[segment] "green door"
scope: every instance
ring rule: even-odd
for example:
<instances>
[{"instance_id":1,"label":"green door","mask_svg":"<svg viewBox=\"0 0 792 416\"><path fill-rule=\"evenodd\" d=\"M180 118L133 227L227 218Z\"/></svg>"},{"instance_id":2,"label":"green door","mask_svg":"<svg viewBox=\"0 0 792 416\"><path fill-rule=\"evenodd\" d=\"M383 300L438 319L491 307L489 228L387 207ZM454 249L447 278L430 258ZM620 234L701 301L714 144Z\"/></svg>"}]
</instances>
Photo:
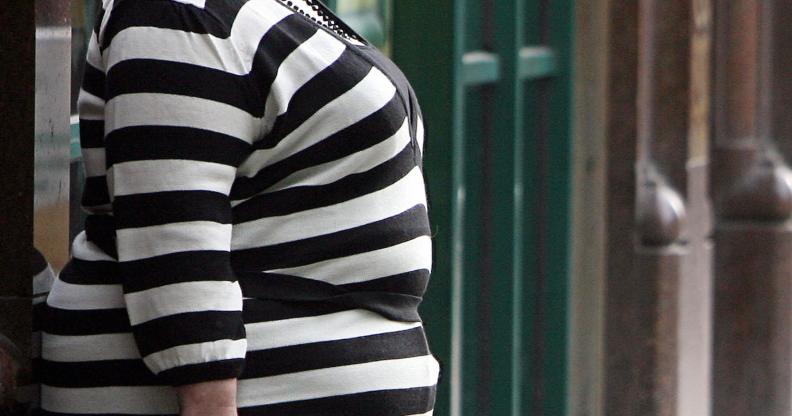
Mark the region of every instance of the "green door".
<instances>
[{"instance_id":1,"label":"green door","mask_svg":"<svg viewBox=\"0 0 792 416\"><path fill-rule=\"evenodd\" d=\"M569 263L571 58L572 0L432 0L399 0L394 3L392 55L414 85L423 108L427 127L425 171L428 181L435 248L433 279L422 311L434 353L445 363L445 374L439 394L436 415L564 415L566 390L568 273Z\"/></svg>"}]
</instances>

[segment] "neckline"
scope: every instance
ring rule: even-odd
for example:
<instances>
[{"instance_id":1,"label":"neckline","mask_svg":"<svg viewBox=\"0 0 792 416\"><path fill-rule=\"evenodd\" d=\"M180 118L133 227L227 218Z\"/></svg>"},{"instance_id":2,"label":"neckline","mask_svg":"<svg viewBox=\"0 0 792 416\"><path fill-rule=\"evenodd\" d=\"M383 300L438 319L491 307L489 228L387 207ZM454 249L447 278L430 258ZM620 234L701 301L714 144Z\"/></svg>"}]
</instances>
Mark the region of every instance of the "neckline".
<instances>
[{"instance_id":1,"label":"neckline","mask_svg":"<svg viewBox=\"0 0 792 416\"><path fill-rule=\"evenodd\" d=\"M355 38L358 42L353 42L343 36L325 25L312 19L304 14L299 12L287 4L286 0L274 0L302 18L310 24L329 34L349 47L362 48L370 48L374 46L370 42L354 30L341 19L321 0L311 0L320 8L322 13L326 14L331 20L345 31ZM293 1L306 1L304 0L290 0Z\"/></svg>"}]
</instances>

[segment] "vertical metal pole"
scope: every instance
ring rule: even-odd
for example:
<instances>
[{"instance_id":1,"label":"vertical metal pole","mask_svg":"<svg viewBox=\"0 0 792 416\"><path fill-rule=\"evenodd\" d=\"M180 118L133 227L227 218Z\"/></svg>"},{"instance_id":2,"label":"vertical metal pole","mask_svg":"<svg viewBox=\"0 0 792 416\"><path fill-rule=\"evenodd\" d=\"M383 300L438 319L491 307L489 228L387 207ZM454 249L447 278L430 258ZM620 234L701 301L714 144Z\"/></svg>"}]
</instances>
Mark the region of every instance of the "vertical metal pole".
<instances>
[{"instance_id":1,"label":"vertical metal pole","mask_svg":"<svg viewBox=\"0 0 792 416\"><path fill-rule=\"evenodd\" d=\"M428 2L421 0L399 0L394 2L393 54L396 62L411 81L421 103L427 128L427 136L424 157L424 169L427 181L435 250L432 280L421 310L429 336L433 353L445 364L443 381L439 388L435 415L462 415L462 336L476 336L463 333L464 231L465 188L464 177L464 87L462 83L463 28L465 13L464 0L439 0Z\"/></svg>"},{"instance_id":2,"label":"vertical metal pole","mask_svg":"<svg viewBox=\"0 0 792 416\"><path fill-rule=\"evenodd\" d=\"M524 13L524 0L495 1L495 52L500 56L501 78L495 89L495 103L493 123L493 212L497 213L492 223L494 239L492 247L493 282L492 311L493 320L492 363L493 381L491 386L493 402L489 414L523 416L523 371L526 363L522 340L523 322L524 269L523 265L524 211L524 124L523 115L525 94L519 74L519 53L524 44L524 29L522 24Z\"/></svg>"}]
</instances>

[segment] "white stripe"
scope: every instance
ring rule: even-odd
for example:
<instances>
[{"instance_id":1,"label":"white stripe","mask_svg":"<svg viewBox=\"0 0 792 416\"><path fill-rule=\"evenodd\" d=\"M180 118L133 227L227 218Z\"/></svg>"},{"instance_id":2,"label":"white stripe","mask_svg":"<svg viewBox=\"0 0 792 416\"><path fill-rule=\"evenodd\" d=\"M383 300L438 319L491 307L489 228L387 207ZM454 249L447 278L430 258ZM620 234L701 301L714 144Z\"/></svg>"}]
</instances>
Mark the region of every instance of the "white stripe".
<instances>
[{"instance_id":1,"label":"white stripe","mask_svg":"<svg viewBox=\"0 0 792 416\"><path fill-rule=\"evenodd\" d=\"M104 115L105 101L98 97L89 93L82 89L80 89L78 100L78 111L80 119L99 121L104 120Z\"/></svg>"},{"instance_id":2,"label":"white stripe","mask_svg":"<svg viewBox=\"0 0 792 416\"><path fill-rule=\"evenodd\" d=\"M438 364L431 355L411 358L380 361L300 372L262 378L239 381L238 406L243 407L312 399L373 391L403 389L432 386L436 383L438 372Z\"/></svg>"},{"instance_id":3,"label":"white stripe","mask_svg":"<svg viewBox=\"0 0 792 416\"><path fill-rule=\"evenodd\" d=\"M360 254L328 260L299 267L273 270L272 272L296 276L338 284L356 283L373 279L422 269L431 270L432 258L432 246L431 237L423 236L401 244Z\"/></svg>"},{"instance_id":4,"label":"white stripe","mask_svg":"<svg viewBox=\"0 0 792 416\"><path fill-rule=\"evenodd\" d=\"M205 34L153 27L129 27L116 34L103 55L107 71L121 61L133 59L158 59L202 66L225 71L237 75L245 75L250 72L255 54L260 40L272 27L284 18L292 14L291 10L271 0L253 0L246 3L240 10L233 24L229 38L225 39L216 37L210 34Z\"/></svg>"},{"instance_id":5,"label":"white stripe","mask_svg":"<svg viewBox=\"0 0 792 416\"><path fill-rule=\"evenodd\" d=\"M252 351L269 349L295 345L355 338L378 334L408 330L421 326L421 322L401 322L389 320L371 311L358 309L323 315L255 323L245 325L248 336L249 349Z\"/></svg>"},{"instance_id":6,"label":"white stripe","mask_svg":"<svg viewBox=\"0 0 792 416\"><path fill-rule=\"evenodd\" d=\"M119 163L112 166L108 171L108 180L112 185L112 194L116 196L167 191L211 191L225 194L229 193L235 177L235 170L233 166L209 162L188 160L165 159L167 160L145 160Z\"/></svg>"},{"instance_id":7,"label":"white stripe","mask_svg":"<svg viewBox=\"0 0 792 416\"><path fill-rule=\"evenodd\" d=\"M45 411L64 413L84 413L87 407L93 413L100 414L104 413L111 414L178 414L179 409L175 390L169 386L121 386L86 388L64 388L42 385L41 406Z\"/></svg>"},{"instance_id":8,"label":"white stripe","mask_svg":"<svg viewBox=\"0 0 792 416\"><path fill-rule=\"evenodd\" d=\"M417 122L416 136L416 140L420 149L422 153L425 139L425 128L422 117L419 116Z\"/></svg>"},{"instance_id":9,"label":"white stripe","mask_svg":"<svg viewBox=\"0 0 792 416\"><path fill-rule=\"evenodd\" d=\"M264 126L271 126L276 116L285 113L292 98L296 91L315 76L338 59L345 49L345 45L329 34L321 30L316 32L313 36L303 43L291 54L285 59L279 68L265 105Z\"/></svg>"},{"instance_id":10,"label":"white stripe","mask_svg":"<svg viewBox=\"0 0 792 416\"><path fill-rule=\"evenodd\" d=\"M233 232L232 250L236 250L277 244L331 233L367 224L397 215L417 205L426 205L425 195L420 169L416 167L408 174L397 182L381 190L338 204L276 217L269 217L235 225Z\"/></svg>"},{"instance_id":11,"label":"white stripe","mask_svg":"<svg viewBox=\"0 0 792 416\"><path fill-rule=\"evenodd\" d=\"M409 415L410 416L432 416L433 414L433 410L426 413L421 414Z\"/></svg>"},{"instance_id":12,"label":"white stripe","mask_svg":"<svg viewBox=\"0 0 792 416\"><path fill-rule=\"evenodd\" d=\"M134 339L132 333L116 333L95 335L73 336L56 335L47 333L42 333L42 358L50 361L63 362L77 362L111 360L139 359L141 358Z\"/></svg>"},{"instance_id":13,"label":"white stripe","mask_svg":"<svg viewBox=\"0 0 792 416\"><path fill-rule=\"evenodd\" d=\"M80 285L63 282L62 280L56 279L47 300L47 304L51 307L67 310L95 310L125 308L122 286L120 284L102 285Z\"/></svg>"},{"instance_id":14,"label":"white stripe","mask_svg":"<svg viewBox=\"0 0 792 416\"><path fill-rule=\"evenodd\" d=\"M202 98L158 93L131 93L117 96L110 100L105 108L106 121L105 126L105 135L109 134L115 130L127 127L142 126L166 126L185 127L199 129L221 133L250 143L259 136L260 120L245 111L231 105Z\"/></svg>"},{"instance_id":15,"label":"white stripe","mask_svg":"<svg viewBox=\"0 0 792 416\"><path fill-rule=\"evenodd\" d=\"M247 343L245 339L239 340L221 340L203 343L176 346L147 356L143 359L146 365L157 373L173 368L189 365L222 360L244 358L246 353Z\"/></svg>"},{"instance_id":16,"label":"white stripe","mask_svg":"<svg viewBox=\"0 0 792 416\"><path fill-rule=\"evenodd\" d=\"M101 52L99 47L97 38L96 34L92 29L91 35L87 49L86 62L93 67L100 70L104 67L102 59ZM104 17L107 18L107 12Z\"/></svg>"},{"instance_id":17,"label":"white stripe","mask_svg":"<svg viewBox=\"0 0 792 416\"><path fill-rule=\"evenodd\" d=\"M142 291L126 294L125 297L131 324L136 325L161 317L183 313L207 311L242 311L242 294L238 282L216 281L197 281L165 285Z\"/></svg>"},{"instance_id":18,"label":"white stripe","mask_svg":"<svg viewBox=\"0 0 792 416\"><path fill-rule=\"evenodd\" d=\"M45 269L33 277L33 296L46 295L51 288L54 281L55 276L54 272L49 264L47 264Z\"/></svg>"},{"instance_id":19,"label":"white stripe","mask_svg":"<svg viewBox=\"0 0 792 416\"><path fill-rule=\"evenodd\" d=\"M75 238L72 244L72 256L77 259L85 261L109 261L114 262L117 260L103 252L100 248L93 243L87 240L87 236L85 231L81 231Z\"/></svg>"},{"instance_id":20,"label":"white stripe","mask_svg":"<svg viewBox=\"0 0 792 416\"><path fill-rule=\"evenodd\" d=\"M84 148L80 151L84 161L86 176L93 177L104 176L106 173L106 153L104 148Z\"/></svg>"},{"instance_id":21,"label":"white stripe","mask_svg":"<svg viewBox=\"0 0 792 416\"><path fill-rule=\"evenodd\" d=\"M121 229L117 231L117 241L119 260L123 262L137 260L174 253L190 251L228 251L232 228L231 224L221 224L209 221L192 221L190 222L172 223L160 225L130 229Z\"/></svg>"},{"instance_id":22,"label":"white stripe","mask_svg":"<svg viewBox=\"0 0 792 416\"><path fill-rule=\"evenodd\" d=\"M393 136L382 142L343 158L298 171L265 190L271 192L295 186L315 186L328 184L353 174L367 171L393 158L410 143L409 127L408 121L405 121L401 129Z\"/></svg>"},{"instance_id":23,"label":"white stripe","mask_svg":"<svg viewBox=\"0 0 792 416\"><path fill-rule=\"evenodd\" d=\"M252 153L246 161L239 166L240 175L252 176L265 166L276 162L317 143L333 134L357 123L386 105L396 93L396 89L384 73L373 67L368 75L354 87L323 107L277 144L274 148L260 149Z\"/></svg>"},{"instance_id":24,"label":"white stripe","mask_svg":"<svg viewBox=\"0 0 792 416\"><path fill-rule=\"evenodd\" d=\"M205 0L171 0L176 2L185 4L192 5L199 8L205 8Z\"/></svg>"}]
</instances>

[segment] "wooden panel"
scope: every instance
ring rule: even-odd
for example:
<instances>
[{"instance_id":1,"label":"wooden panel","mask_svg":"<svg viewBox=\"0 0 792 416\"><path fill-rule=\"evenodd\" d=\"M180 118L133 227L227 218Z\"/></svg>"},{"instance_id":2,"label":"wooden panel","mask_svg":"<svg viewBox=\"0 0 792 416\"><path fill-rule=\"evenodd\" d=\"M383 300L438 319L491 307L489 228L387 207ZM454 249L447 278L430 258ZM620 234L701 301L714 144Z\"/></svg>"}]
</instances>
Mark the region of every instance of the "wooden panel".
<instances>
[{"instance_id":1,"label":"wooden panel","mask_svg":"<svg viewBox=\"0 0 792 416\"><path fill-rule=\"evenodd\" d=\"M716 22L715 137L712 184L716 214L715 285L715 305L713 414L788 416L792 410L792 365L792 329L790 325L792 269L792 228L789 223L792 212L792 174L777 149L786 149L788 129L778 116L785 108L783 98L773 99L789 90L779 77L790 71L785 49L776 49L788 43L787 29L774 28L775 9L789 16L789 6L783 6L781 1L749 0L718 0Z\"/></svg>"},{"instance_id":2,"label":"wooden panel","mask_svg":"<svg viewBox=\"0 0 792 416\"><path fill-rule=\"evenodd\" d=\"M708 88L708 3L685 0L643 0L639 2L611 1L609 97L607 101L609 150L607 248L606 375L605 414L621 416L644 415L681 415L698 416L707 413L708 401L699 396L708 392L707 362L710 352L706 337L680 338L680 334L709 333L709 227L706 148L708 139L706 92ZM696 369L696 373L682 381L679 374L690 371L686 366Z\"/></svg>"},{"instance_id":3,"label":"wooden panel","mask_svg":"<svg viewBox=\"0 0 792 416\"><path fill-rule=\"evenodd\" d=\"M611 152L607 165L606 228L607 232L605 338L605 414L609 416L632 416L640 413L634 410L634 402L640 397L641 387L636 381L634 358L630 353L629 345L635 345L636 341L632 336L632 329L641 322L634 322L631 294L641 289L641 283L632 277L635 221L636 185L635 166L637 142L637 117L635 105L638 86L638 1L609 0L610 20L608 44L608 57L609 63L607 85L606 146Z\"/></svg>"},{"instance_id":4,"label":"wooden panel","mask_svg":"<svg viewBox=\"0 0 792 416\"><path fill-rule=\"evenodd\" d=\"M606 191L605 170L608 162L605 135L606 100L608 7L605 0L576 1L575 72L575 115L573 202L573 227L570 317L570 350L568 379L569 389L569 416L603 416L604 374L604 361L605 241L605 201Z\"/></svg>"}]
</instances>

